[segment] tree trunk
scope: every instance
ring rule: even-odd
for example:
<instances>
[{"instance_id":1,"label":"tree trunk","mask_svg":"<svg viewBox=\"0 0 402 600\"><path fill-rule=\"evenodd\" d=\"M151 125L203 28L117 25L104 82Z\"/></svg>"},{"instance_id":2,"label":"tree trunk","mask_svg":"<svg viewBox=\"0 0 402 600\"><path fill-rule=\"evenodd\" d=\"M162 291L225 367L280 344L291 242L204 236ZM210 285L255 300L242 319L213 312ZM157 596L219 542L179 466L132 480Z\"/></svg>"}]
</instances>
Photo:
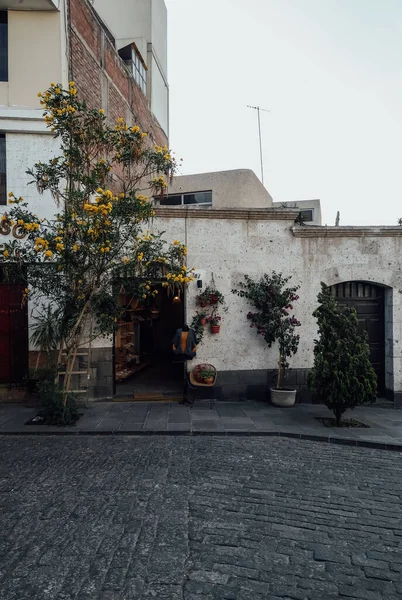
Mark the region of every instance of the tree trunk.
<instances>
[{"instance_id":1,"label":"tree trunk","mask_svg":"<svg viewBox=\"0 0 402 600\"><path fill-rule=\"evenodd\" d=\"M278 364L278 368L277 381L276 388L279 389L281 388L282 370L282 357L280 354Z\"/></svg>"},{"instance_id":2,"label":"tree trunk","mask_svg":"<svg viewBox=\"0 0 402 600\"><path fill-rule=\"evenodd\" d=\"M341 410L335 409L334 414L335 414L336 424L337 427L340 427L341 425L342 416L342 412L340 411Z\"/></svg>"}]
</instances>

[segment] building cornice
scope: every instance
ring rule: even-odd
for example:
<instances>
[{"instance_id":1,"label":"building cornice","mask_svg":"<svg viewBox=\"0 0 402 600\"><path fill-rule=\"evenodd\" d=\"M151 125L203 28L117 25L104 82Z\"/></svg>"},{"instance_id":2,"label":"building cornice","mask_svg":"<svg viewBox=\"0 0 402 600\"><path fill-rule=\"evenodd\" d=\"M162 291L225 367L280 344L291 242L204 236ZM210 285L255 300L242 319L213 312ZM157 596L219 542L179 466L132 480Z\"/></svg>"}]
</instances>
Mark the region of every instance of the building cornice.
<instances>
[{"instance_id":1,"label":"building cornice","mask_svg":"<svg viewBox=\"0 0 402 600\"><path fill-rule=\"evenodd\" d=\"M159 218L182 219L201 219L224 220L243 220L264 221L268 220L275 221L289 221L293 223L299 213L299 209L267 208L255 208L251 209L243 208L199 208L193 207L189 208L181 207L163 207L159 206L155 208L155 216Z\"/></svg>"},{"instance_id":2,"label":"building cornice","mask_svg":"<svg viewBox=\"0 0 402 600\"><path fill-rule=\"evenodd\" d=\"M296 226L291 229L295 238L320 238L327 237L336 238L340 237L345 238L350 237L354 238L373 237L402 237L402 227L398 226Z\"/></svg>"},{"instance_id":3,"label":"building cornice","mask_svg":"<svg viewBox=\"0 0 402 600\"><path fill-rule=\"evenodd\" d=\"M43 109L16 108L0 106L0 116L1 130L6 133L38 133L52 135L51 131L47 127L43 115Z\"/></svg>"}]
</instances>

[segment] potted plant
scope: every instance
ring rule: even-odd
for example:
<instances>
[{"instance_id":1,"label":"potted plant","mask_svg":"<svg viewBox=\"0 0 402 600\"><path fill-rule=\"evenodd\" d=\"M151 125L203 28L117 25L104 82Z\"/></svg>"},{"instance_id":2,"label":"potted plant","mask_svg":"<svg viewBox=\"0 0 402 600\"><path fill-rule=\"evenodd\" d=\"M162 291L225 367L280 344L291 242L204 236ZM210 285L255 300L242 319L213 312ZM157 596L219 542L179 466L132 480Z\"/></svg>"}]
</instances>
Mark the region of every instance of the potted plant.
<instances>
[{"instance_id":1,"label":"potted plant","mask_svg":"<svg viewBox=\"0 0 402 600\"><path fill-rule=\"evenodd\" d=\"M201 325L208 323L211 327L211 333L217 334L220 330L220 322L222 321L222 317L218 313L218 307L221 306L223 311L227 311L224 295L212 286L207 286L203 292L196 297L196 305L203 309L197 313L200 317L200 321Z\"/></svg>"},{"instance_id":2,"label":"potted plant","mask_svg":"<svg viewBox=\"0 0 402 600\"><path fill-rule=\"evenodd\" d=\"M211 286L206 286L205 290L196 297L196 305L202 308L211 307L215 307L220 304L225 305L225 300L223 294Z\"/></svg>"},{"instance_id":3,"label":"potted plant","mask_svg":"<svg viewBox=\"0 0 402 600\"><path fill-rule=\"evenodd\" d=\"M299 297L296 293L299 286L286 287L289 277L285 277L280 273L273 271L271 275L265 274L259 280L255 281L246 275L244 281L240 285L240 290L235 289L231 292L248 299L257 311L247 313L247 318L250 322L250 328L255 328L258 335L262 335L269 348L278 341L279 353L276 386L270 389L272 404L279 406L292 406L295 402L296 390L284 387L283 383L289 366L288 359L297 352L300 336L295 334L295 328L300 326L300 322L289 312L293 310L293 304Z\"/></svg>"},{"instance_id":4,"label":"potted plant","mask_svg":"<svg viewBox=\"0 0 402 600\"><path fill-rule=\"evenodd\" d=\"M201 364L196 366L192 372L192 376L194 380L200 384L204 385L208 385L210 386L214 384L216 379L216 368L209 364Z\"/></svg>"},{"instance_id":5,"label":"potted plant","mask_svg":"<svg viewBox=\"0 0 402 600\"><path fill-rule=\"evenodd\" d=\"M220 324L221 320L222 320L220 315L216 313L215 313L210 316L207 320L210 325L212 334L218 334L220 331Z\"/></svg>"}]
</instances>

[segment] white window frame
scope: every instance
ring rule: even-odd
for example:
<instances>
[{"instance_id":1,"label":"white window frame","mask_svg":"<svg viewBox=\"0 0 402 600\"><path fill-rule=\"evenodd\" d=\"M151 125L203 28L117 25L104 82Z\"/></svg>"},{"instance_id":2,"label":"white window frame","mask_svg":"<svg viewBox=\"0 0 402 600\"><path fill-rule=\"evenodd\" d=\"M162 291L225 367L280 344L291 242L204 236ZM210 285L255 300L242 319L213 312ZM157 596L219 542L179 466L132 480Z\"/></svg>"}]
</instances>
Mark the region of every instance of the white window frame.
<instances>
[{"instance_id":1,"label":"white window frame","mask_svg":"<svg viewBox=\"0 0 402 600\"><path fill-rule=\"evenodd\" d=\"M181 204L173 205L165 204L161 204L161 200L164 199L159 197L154 199L159 201L160 206L168 207L171 206L212 206L212 190L202 190L198 191L181 193L173 193L165 195L167 198L175 196L181 196ZM198 203L184 204L184 198L185 196L198 194L201 193L211 193L211 201L209 202Z\"/></svg>"}]
</instances>

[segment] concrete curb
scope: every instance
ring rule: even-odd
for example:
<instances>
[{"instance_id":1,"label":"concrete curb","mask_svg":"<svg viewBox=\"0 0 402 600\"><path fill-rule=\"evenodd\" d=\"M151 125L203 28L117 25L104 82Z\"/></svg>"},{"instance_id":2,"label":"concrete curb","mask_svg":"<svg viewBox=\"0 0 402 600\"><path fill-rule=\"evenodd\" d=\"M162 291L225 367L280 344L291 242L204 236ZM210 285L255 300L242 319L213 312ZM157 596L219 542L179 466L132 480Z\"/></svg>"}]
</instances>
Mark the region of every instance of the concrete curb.
<instances>
[{"instance_id":1,"label":"concrete curb","mask_svg":"<svg viewBox=\"0 0 402 600\"><path fill-rule=\"evenodd\" d=\"M385 450L391 451L402 452L402 444L396 444L372 441L358 440L350 438L343 438L328 436L291 432L255 430L230 430L222 431L200 430L190 430L186 431L178 430L107 430L103 431L89 430L70 430L60 429L59 431L42 429L44 430L27 431L23 430L9 431L0 431L0 437L5 436L110 436L114 435L121 436L182 436L201 436L224 437L234 436L241 437L281 437L285 438L321 442L342 445Z\"/></svg>"}]
</instances>

